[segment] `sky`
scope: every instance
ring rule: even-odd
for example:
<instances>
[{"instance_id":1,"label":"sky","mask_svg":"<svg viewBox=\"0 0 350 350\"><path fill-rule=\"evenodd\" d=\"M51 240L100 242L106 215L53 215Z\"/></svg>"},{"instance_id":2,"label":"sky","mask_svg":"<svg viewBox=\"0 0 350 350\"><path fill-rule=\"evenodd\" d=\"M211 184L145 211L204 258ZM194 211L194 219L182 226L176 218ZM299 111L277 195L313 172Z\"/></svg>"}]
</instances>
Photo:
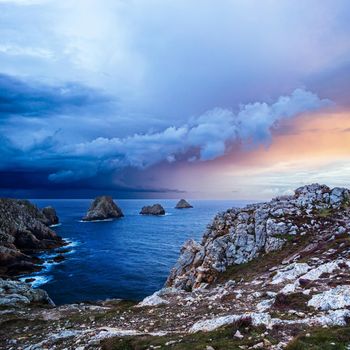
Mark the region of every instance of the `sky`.
<instances>
[{"instance_id":1,"label":"sky","mask_svg":"<svg viewBox=\"0 0 350 350\"><path fill-rule=\"evenodd\" d=\"M350 3L346 0L221 0L176 0L0 0L0 196L36 198L90 198L100 194L110 194L119 198L265 199L290 193L299 186L315 182L336 186L350 187Z\"/></svg>"}]
</instances>

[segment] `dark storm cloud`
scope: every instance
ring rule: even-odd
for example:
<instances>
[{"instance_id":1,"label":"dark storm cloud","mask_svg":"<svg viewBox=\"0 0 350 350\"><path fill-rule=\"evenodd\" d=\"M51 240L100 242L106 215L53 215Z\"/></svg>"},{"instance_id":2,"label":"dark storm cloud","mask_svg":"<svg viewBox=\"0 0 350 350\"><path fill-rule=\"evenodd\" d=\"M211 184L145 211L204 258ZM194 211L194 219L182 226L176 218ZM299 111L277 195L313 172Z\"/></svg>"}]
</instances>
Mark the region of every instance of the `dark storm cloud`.
<instances>
[{"instance_id":1,"label":"dark storm cloud","mask_svg":"<svg viewBox=\"0 0 350 350\"><path fill-rule=\"evenodd\" d=\"M101 109L101 105L105 105L111 101L109 97L96 90L77 83L67 83L60 85L53 86L40 83L21 80L15 77L3 74L0 74L0 118L5 118L13 115L32 116L41 116L76 112L80 112L85 109L98 105Z\"/></svg>"}]
</instances>

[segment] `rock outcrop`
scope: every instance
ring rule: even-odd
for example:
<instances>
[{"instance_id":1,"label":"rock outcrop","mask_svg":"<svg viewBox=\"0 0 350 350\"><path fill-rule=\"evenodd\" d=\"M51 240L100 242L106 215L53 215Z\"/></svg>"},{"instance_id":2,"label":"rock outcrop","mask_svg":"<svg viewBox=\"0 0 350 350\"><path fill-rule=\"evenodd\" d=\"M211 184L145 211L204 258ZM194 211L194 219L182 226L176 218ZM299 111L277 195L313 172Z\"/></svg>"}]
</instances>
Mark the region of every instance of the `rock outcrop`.
<instances>
[{"instance_id":1,"label":"rock outcrop","mask_svg":"<svg viewBox=\"0 0 350 350\"><path fill-rule=\"evenodd\" d=\"M150 206L145 206L141 209L140 214L143 215L153 215L157 216L161 215L165 215L165 209L159 204L155 204Z\"/></svg>"},{"instance_id":2,"label":"rock outcrop","mask_svg":"<svg viewBox=\"0 0 350 350\"><path fill-rule=\"evenodd\" d=\"M229 266L246 263L260 255L281 249L287 241L298 235L306 235L317 231L322 225L319 219L337 212L350 204L350 193L348 189L342 188L331 189L325 185L313 184L298 188L293 196L285 196L276 198L269 202L249 205L241 209L233 208L217 215L204 234L202 242L198 243L192 240L186 242L182 248L180 258L171 273L167 281L167 286L190 290L213 282L218 274L225 271ZM345 231L345 227L340 226L337 231L341 233Z\"/></svg>"},{"instance_id":3,"label":"rock outcrop","mask_svg":"<svg viewBox=\"0 0 350 350\"><path fill-rule=\"evenodd\" d=\"M44 224L48 226L56 225L59 223L59 219L54 208L50 206L43 208L41 211L43 215L46 220L43 221Z\"/></svg>"},{"instance_id":4,"label":"rock outcrop","mask_svg":"<svg viewBox=\"0 0 350 350\"><path fill-rule=\"evenodd\" d=\"M85 221L94 221L111 219L120 218L124 216L122 210L118 207L110 196L100 196L95 198L90 207L86 215L82 220Z\"/></svg>"},{"instance_id":5,"label":"rock outcrop","mask_svg":"<svg viewBox=\"0 0 350 350\"><path fill-rule=\"evenodd\" d=\"M175 208L177 209L181 209L192 208L194 207L185 200L186 199L181 199L181 201L180 199L178 203L177 203Z\"/></svg>"},{"instance_id":6,"label":"rock outcrop","mask_svg":"<svg viewBox=\"0 0 350 350\"><path fill-rule=\"evenodd\" d=\"M55 306L53 302L49 297L46 291L39 289L35 289L31 288L29 284L22 282L17 281L5 280L0 278L0 307L20 307L24 305L35 304L46 304L51 306Z\"/></svg>"},{"instance_id":7,"label":"rock outcrop","mask_svg":"<svg viewBox=\"0 0 350 350\"><path fill-rule=\"evenodd\" d=\"M65 244L61 237L60 237L46 225L51 223L45 215L34 205L28 201L24 200L6 199L0 199L0 276L5 276L38 270L37 261L29 255L37 251L59 247Z\"/></svg>"}]
</instances>

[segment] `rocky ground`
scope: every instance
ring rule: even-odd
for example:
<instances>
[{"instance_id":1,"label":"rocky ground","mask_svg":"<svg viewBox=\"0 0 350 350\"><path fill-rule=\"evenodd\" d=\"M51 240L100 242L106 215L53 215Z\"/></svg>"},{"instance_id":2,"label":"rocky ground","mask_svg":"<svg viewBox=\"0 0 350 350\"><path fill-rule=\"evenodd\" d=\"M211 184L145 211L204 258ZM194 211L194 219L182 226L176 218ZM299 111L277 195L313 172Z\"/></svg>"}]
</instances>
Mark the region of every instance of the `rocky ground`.
<instances>
[{"instance_id":1,"label":"rocky ground","mask_svg":"<svg viewBox=\"0 0 350 350\"><path fill-rule=\"evenodd\" d=\"M131 302L118 300L53 307L45 298L19 302L13 301L1 306L0 317L0 343L4 349L174 349L222 350L233 349L350 349L350 213L349 192L343 188L330 190L327 186L312 185L297 190L295 196L281 198L237 210L232 209L218 215L205 233L201 244L192 242L185 244L178 262L167 281L168 287L155 293L138 304ZM11 300L11 294L29 293L13 287L7 288L6 299Z\"/></svg>"}]
</instances>

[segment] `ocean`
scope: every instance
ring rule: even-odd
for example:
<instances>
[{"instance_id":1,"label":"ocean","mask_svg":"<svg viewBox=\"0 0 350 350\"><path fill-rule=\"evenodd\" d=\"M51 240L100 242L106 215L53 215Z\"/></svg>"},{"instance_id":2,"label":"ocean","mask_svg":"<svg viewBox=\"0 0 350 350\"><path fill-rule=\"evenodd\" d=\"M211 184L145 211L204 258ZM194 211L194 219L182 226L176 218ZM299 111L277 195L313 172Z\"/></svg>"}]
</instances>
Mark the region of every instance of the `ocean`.
<instances>
[{"instance_id":1,"label":"ocean","mask_svg":"<svg viewBox=\"0 0 350 350\"><path fill-rule=\"evenodd\" d=\"M189 239L200 240L207 225L218 212L233 207L241 207L249 202L244 201L212 200L194 200L188 201L195 207L191 209L174 209L177 200L118 200L117 203L123 210L125 217L111 221L85 222L80 221L90 206L91 200L80 199L58 200L31 200L40 207L51 205L55 208L60 219L60 225L52 229L69 242L70 251L64 255L65 261L53 263L49 261L58 253L48 252L38 255L45 260L44 269L25 278L34 277L33 286L45 289L57 305L69 303L117 298L132 300L139 300L159 289L163 286L171 269L178 259L180 249L184 242ZM158 217L138 215L141 207L152 203L159 203L165 208L167 215Z\"/></svg>"}]
</instances>

